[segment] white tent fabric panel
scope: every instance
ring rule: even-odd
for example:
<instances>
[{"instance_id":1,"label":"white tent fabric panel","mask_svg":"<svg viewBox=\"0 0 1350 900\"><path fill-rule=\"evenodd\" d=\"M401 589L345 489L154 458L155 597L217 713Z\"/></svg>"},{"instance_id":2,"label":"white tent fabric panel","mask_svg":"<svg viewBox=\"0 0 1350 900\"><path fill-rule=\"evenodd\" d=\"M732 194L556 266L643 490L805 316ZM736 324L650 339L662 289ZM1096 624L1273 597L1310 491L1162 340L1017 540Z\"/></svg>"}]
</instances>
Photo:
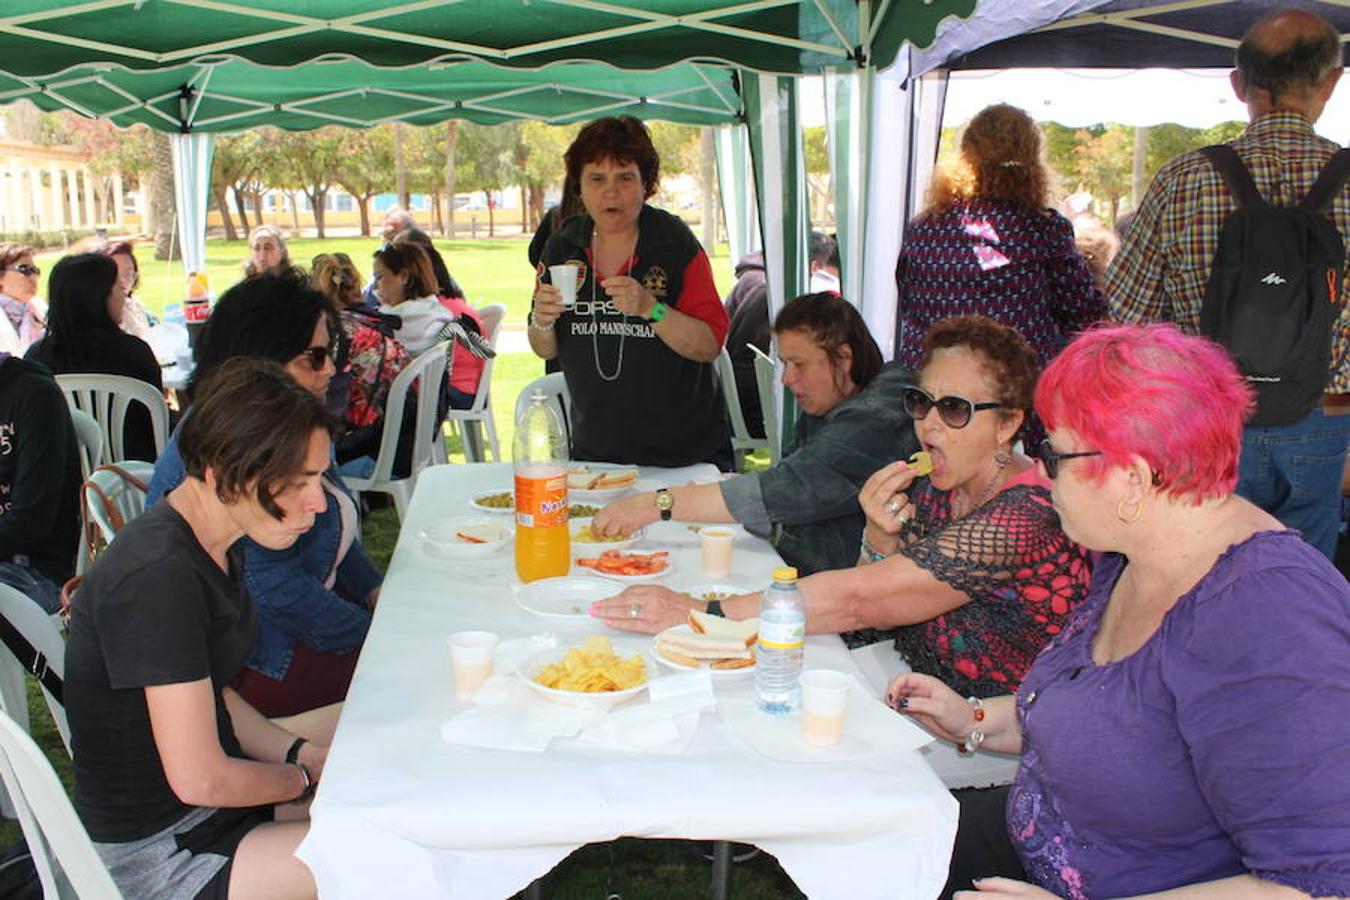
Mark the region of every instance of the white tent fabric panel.
<instances>
[{"instance_id":1,"label":"white tent fabric panel","mask_svg":"<svg viewBox=\"0 0 1350 900\"><path fill-rule=\"evenodd\" d=\"M204 272L207 216L207 204L210 188L214 135L207 133L171 135L177 226L185 273Z\"/></svg>"},{"instance_id":2,"label":"white tent fabric panel","mask_svg":"<svg viewBox=\"0 0 1350 900\"><path fill-rule=\"evenodd\" d=\"M716 128L714 143L718 174L718 181L730 251L730 261L733 266L746 254L759 248L760 242L748 133L743 125L727 125Z\"/></svg>"}]
</instances>

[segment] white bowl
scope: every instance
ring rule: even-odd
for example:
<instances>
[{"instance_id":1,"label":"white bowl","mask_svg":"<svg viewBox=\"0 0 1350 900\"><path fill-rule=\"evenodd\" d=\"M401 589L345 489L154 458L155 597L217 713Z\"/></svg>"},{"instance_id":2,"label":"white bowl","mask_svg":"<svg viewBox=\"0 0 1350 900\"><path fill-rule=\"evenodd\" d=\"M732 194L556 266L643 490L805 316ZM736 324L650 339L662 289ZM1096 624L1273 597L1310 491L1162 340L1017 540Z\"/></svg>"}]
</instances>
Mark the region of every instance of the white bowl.
<instances>
[{"instance_id":1,"label":"white bowl","mask_svg":"<svg viewBox=\"0 0 1350 900\"><path fill-rule=\"evenodd\" d=\"M721 601L730 597L753 593L757 589L733 584L727 582L706 582L679 589L683 593L687 593L697 600L709 601L715 599Z\"/></svg>"},{"instance_id":2,"label":"white bowl","mask_svg":"<svg viewBox=\"0 0 1350 900\"><path fill-rule=\"evenodd\" d=\"M573 549L573 555L597 555L605 550L612 549L625 549L632 546L644 537L644 531L639 529L626 538L618 540L605 540L583 541L578 538L578 534L583 527L589 526L593 522L592 518L571 519L570 526L570 542Z\"/></svg>"},{"instance_id":3,"label":"white bowl","mask_svg":"<svg viewBox=\"0 0 1350 900\"><path fill-rule=\"evenodd\" d=\"M653 674L652 662L647 656L643 655L647 678L644 682L634 687L623 690L604 692L582 692L548 688L533 679L544 667L560 662L572 647L558 647L537 652L529 657L518 669L518 673L528 686L542 696L554 702L586 709L606 709L624 702L645 691ZM614 651L623 659L635 654L626 654L617 646Z\"/></svg>"},{"instance_id":4,"label":"white bowl","mask_svg":"<svg viewBox=\"0 0 1350 900\"><path fill-rule=\"evenodd\" d=\"M481 517L457 518L441 520L430 525L422 531L423 547L430 555L445 559L467 559L487 557L497 553L511 541L514 531L508 523ZM461 539L457 536L460 531L471 526L496 528L501 535L499 539L477 543Z\"/></svg>"}]
</instances>

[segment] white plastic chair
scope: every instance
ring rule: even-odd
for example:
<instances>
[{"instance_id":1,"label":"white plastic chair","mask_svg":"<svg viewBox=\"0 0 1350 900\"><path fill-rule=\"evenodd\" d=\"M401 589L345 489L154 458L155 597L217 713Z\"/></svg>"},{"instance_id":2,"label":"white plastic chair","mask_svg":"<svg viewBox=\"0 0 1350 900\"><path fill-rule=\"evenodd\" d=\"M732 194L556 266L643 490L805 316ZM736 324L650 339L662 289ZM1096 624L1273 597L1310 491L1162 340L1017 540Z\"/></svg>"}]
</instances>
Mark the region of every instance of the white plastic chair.
<instances>
[{"instance_id":1,"label":"white plastic chair","mask_svg":"<svg viewBox=\"0 0 1350 900\"><path fill-rule=\"evenodd\" d=\"M383 430L374 470L368 478L343 477L347 485L352 491L386 493L392 497L401 522L412 495L417 476L423 468L436 463L434 444L444 441L437 412L441 383L445 375L449 342L442 342L425 351L408 364L391 385L386 403ZM410 400L416 404L413 448L408 476L396 479L392 473L398 447L405 405Z\"/></svg>"},{"instance_id":2,"label":"white plastic chair","mask_svg":"<svg viewBox=\"0 0 1350 900\"><path fill-rule=\"evenodd\" d=\"M0 715L0 774L15 803L20 824L42 884L44 897L49 899L78 897L82 900L121 900L122 896L101 860L52 767L36 744L6 715Z\"/></svg>"},{"instance_id":3,"label":"white plastic chair","mask_svg":"<svg viewBox=\"0 0 1350 900\"><path fill-rule=\"evenodd\" d=\"M450 409L446 417L448 422L459 428L467 462L485 462L485 450L482 429L485 425L493 460L501 461L500 449L490 397L491 379L495 358L487 358L481 372L473 405L468 409ZM506 306L502 304L492 304L480 309L479 314L482 331L490 347L495 351L501 324L506 314ZM444 456L444 442L440 442L440 455ZM446 458L438 458L437 462L447 462Z\"/></svg>"},{"instance_id":4,"label":"white plastic chair","mask_svg":"<svg viewBox=\"0 0 1350 900\"><path fill-rule=\"evenodd\" d=\"M766 438L768 442L771 464L776 465L781 457L781 432L776 385L777 380L774 360L752 344L746 344L754 353L755 376L762 407Z\"/></svg>"},{"instance_id":5,"label":"white plastic chair","mask_svg":"<svg viewBox=\"0 0 1350 900\"><path fill-rule=\"evenodd\" d=\"M529 404L529 399L536 388L543 391L549 404L559 416L570 445L570 422L571 408L570 395L563 372L554 372L536 379L526 384L517 395L514 413L514 421L518 425L526 408Z\"/></svg>"},{"instance_id":6,"label":"white plastic chair","mask_svg":"<svg viewBox=\"0 0 1350 900\"><path fill-rule=\"evenodd\" d=\"M741 468L745 455L761 449L770 449L769 437L761 438L752 437L748 429L737 389L734 369L728 350L724 347L714 362L714 367L719 380L729 421L732 429L732 448L737 460L737 469Z\"/></svg>"},{"instance_id":7,"label":"white plastic chair","mask_svg":"<svg viewBox=\"0 0 1350 900\"><path fill-rule=\"evenodd\" d=\"M70 412L79 445L78 452L80 461L82 477L87 478L96 466L100 464L103 452L103 434L98 422L93 416L71 406Z\"/></svg>"},{"instance_id":8,"label":"white plastic chair","mask_svg":"<svg viewBox=\"0 0 1350 900\"><path fill-rule=\"evenodd\" d=\"M0 705L15 722L27 730L27 700L24 672L31 671L39 677L44 669L53 672L59 679L64 679L65 641L54 619L31 599L12 587L0 583L0 614L43 658L31 662L19 660L5 643L0 642L0 677L6 681L6 690L0 692ZM44 685L42 689L48 707L68 753L70 749L70 733L64 706ZM10 687L17 674L18 695L14 696Z\"/></svg>"},{"instance_id":9,"label":"white plastic chair","mask_svg":"<svg viewBox=\"0 0 1350 900\"><path fill-rule=\"evenodd\" d=\"M139 402L149 411L157 455L163 451L169 432L169 413L163 394L149 383L125 376L80 373L82 374L58 374L56 379L71 407L92 415L97 420L103 435L103 453L96 464L126 460L123 444L125 419L130 403Z\"/></svg>"},{"instance_id":10,"label":"white plastic chair","mask_svg":"<svg viewBox=\"0 0 1350 900\"><path fill-rule=\"evenodd\" d=\"M111 467L106 466L95 469L86 479L82 486L82 512L85 517L84 534L86 542L95 536L88 530L93 527L104 545L110 544L120 529L143 512L148 491L129 481ZM153 475L154 464L142 461L128 460L115 466L147 486ZM82 548L77 567L81 575L89 562L92 546Z\"/></svg>"}]
</instances>

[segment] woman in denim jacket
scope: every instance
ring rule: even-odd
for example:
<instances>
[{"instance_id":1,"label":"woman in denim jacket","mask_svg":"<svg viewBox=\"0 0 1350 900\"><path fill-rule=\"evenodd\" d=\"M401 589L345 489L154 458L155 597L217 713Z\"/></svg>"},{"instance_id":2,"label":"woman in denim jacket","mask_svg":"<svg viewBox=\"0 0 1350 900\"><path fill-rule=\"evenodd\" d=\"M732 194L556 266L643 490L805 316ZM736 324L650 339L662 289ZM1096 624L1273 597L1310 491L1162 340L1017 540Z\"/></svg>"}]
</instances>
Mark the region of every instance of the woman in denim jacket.
<instances>
[{"instance_id":1,"label":"woman in denim jacket","mask_svg":"<svg viewBox=\"0 0 1350 900\"><path fill-rule=\"evenodd\" d=\"M245 539L244 578L258 613L259 637L234 688L263 714L270 717L287 716L343 700L378 597L381 577L360 546L357 504L332 467L322 477L328 508L316 516L313 526L286 550L269 550ZM213 311L198 345L194 385L226 359L236 356L260 356L277 361L300 384L322 398L335 371L337 335L325 298L302 282L283 276L260 276L242 281L226 292ZM173 437L158 460L147 500L152 503L183 480L185 471Z\"/></svg>"}]
</instances>

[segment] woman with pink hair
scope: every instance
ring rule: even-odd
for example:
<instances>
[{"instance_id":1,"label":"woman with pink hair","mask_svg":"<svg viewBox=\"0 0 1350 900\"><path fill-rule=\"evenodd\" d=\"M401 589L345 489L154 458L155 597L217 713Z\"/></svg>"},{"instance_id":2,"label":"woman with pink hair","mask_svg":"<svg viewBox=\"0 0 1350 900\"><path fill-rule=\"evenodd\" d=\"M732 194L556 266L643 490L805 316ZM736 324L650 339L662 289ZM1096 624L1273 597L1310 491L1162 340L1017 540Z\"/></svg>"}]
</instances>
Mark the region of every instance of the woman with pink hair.
<instances>
[{"instance_id":1,"label":"woman with pink hair","mask_svg":"<svg viewBox=\"0 0 1350 900\"><path fill-rule=\"evenodd\" d=\"M1350 600L1350 587L1323 555L1262 510L1234 494L1243 422L1253 405L1250 391L1221 347L1167 325L1104 328L1081 335L1045 370L1036 391L1036 407L1050 434L1040 457L1067 535L1102 553L1089 596L1064 631L1040 654L1015 697L968 701L934 679L909 673L892 681L887 701L963 748L1021 752L1021 768L1011 789L962 795L962 818L946 896L1020 898L1350 896Z\"/></svg>"}]
</instances>

